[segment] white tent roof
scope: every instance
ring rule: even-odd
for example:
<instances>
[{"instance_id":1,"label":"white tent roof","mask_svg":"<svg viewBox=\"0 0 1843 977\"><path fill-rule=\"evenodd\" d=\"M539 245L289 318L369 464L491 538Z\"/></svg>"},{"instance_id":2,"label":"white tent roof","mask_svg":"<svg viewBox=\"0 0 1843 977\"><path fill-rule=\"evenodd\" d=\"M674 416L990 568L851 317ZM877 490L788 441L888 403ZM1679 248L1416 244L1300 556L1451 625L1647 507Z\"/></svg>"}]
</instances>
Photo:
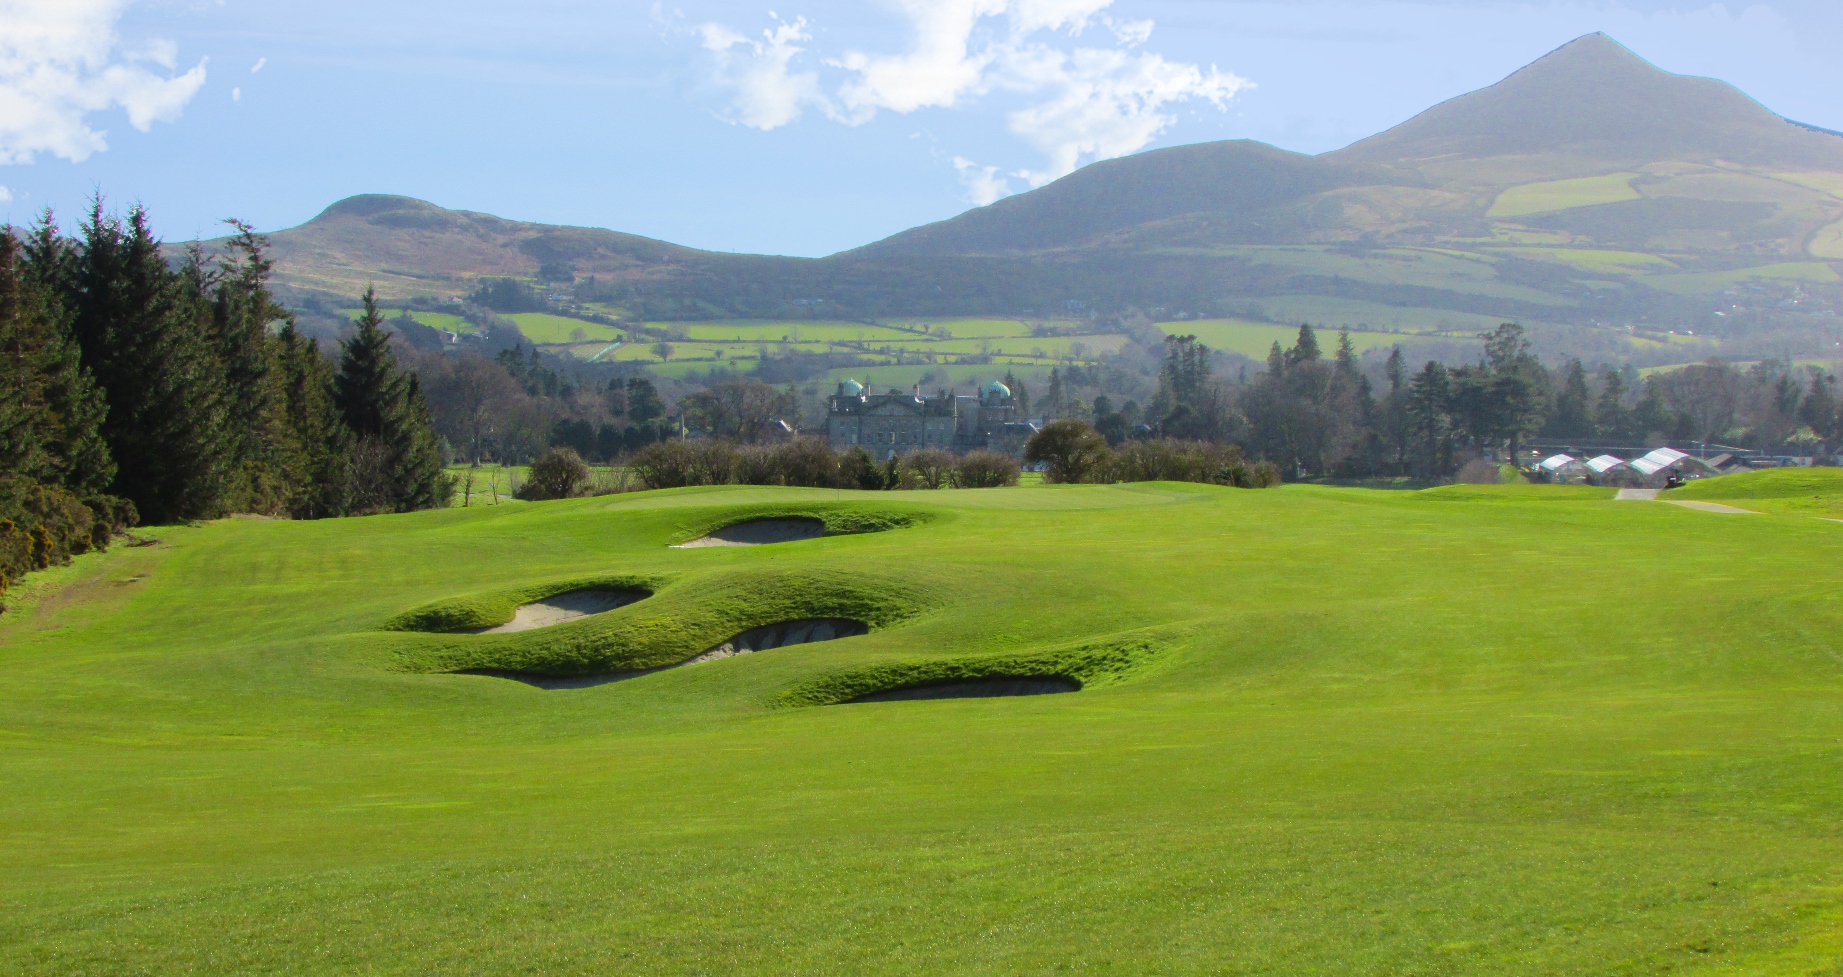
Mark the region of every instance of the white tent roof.
<instances>
[{"instance_id":1,"label":"white tent roof","mask_svg":"<svg viewBox=\"0 0 1843 977\"><path fill-rule=\"evenodd\" d=\"M1539 463L1540 467L1552 472L1560 470L1570 465L1577 464L1579 460L1569 455L1562 453L1550 457Z\"/></svg>"},{"instance_id":2,"label":"white tent roof","mask_svg":"<svg viewBox=\"0 0 1843 977\"><path fill-rule=\"evenodd\" d=\"M1668 465L1655 462L1647 456L1629 462L1631 467L1646 476L1650 476L1668 467Z\"/></svg>"},{"instance_id":3,"label":"white tent roof","mask_svg":"<svg viewBox=\"0 0 1843 977\"><path fill-rule=\"evenodd\" d=\"M1610 470L1628 464L1624 460L1609 454L1605 454L1586 461L1587 466L1598 474L1603 474Z\"/></svg>"},{"instance_id":4,"label":"white tent roof","mask_svg":"<svg viewBox=\"0 0 1843 977\"><path fill-rule=\"evenodd\" d=\"M1686 453L1667 447L1659 447L1638 460L1649 462L1656 467L1652 470L1660 470L1690 456Z\"/></svg>"}]
</instances>

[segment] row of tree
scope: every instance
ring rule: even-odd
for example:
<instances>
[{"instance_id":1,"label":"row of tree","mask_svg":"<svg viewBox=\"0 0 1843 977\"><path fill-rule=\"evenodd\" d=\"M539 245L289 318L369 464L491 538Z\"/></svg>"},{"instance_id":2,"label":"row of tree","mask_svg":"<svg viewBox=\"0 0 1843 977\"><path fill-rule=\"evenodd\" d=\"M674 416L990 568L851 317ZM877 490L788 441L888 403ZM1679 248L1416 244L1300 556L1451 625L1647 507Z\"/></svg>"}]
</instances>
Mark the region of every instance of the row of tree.
<instances>
[{"instance_id":1,"label":"row of tree","mask_svg":"<svg viewBox=\"0 0 1843 977\"><path fill-rule=\"evenodd\" d=\"M1554 372L1535 355L1521 326L1505 324L1482 336L1483 356L1458 367L1431 360L1411 374L1398 345L1377 369L1360 361L1347 332L1327 357L1312 326L1302 325L1291 348L1274 343L1263 371L1235 382L1219 374L1210 349L1189 336L1168 337L1156 391L1137 420L1112 410L1105 397L1095 397L1091 425L1111 444L1159 436L1237 444L1253 457L1274 460L1295 476L1447 478L1470 457L1506 447L1513 454L1534 437L1636 445L1675 440L1814 454L1843 439L1834 378L1822 370L1768 361L1743 370L1715 360L1641 378L1636 371L1603 366L1593 373L1572 358Z\"/></svg>"},{"instance_id":2,"label":"row of tree","mask_svg":"<svg viewBox=\"0 0 1843 977\"><path fill-rule=\"evenodd\" d=\"M271 266L262 239L241 223L223 256L209 261L198 249L171 263L138 207L124 219L106 214L98 201L74 237L62 234L49 215L23 236L0 230L0 453L5 485L0 502L0 560L7 575L67 558L139 519L162 524L241 512L310 517L418 509L447 504L451 488L417 378L397 365L375 301L368 294L365 313L333 364L296 330L267 287Z\"/></svg>"}]
</instances>

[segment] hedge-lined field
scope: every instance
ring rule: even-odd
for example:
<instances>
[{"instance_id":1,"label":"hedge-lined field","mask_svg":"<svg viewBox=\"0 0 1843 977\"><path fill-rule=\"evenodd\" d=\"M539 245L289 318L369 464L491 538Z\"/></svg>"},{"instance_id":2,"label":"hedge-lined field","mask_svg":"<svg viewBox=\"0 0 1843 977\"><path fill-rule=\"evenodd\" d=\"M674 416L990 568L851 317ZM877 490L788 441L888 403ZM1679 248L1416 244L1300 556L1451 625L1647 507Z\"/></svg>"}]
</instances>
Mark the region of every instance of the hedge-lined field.
<instances>
[{"instance_id":1,"label":"hedge-lined field","mask_svg":"<svg viewBox=\"0 0 1843 977\"><path fill-rule=\"evenodd\" d=\"M1838 656L1843 526L1802 515L1726 516L1563 487L1453 487L1415 494L1295 485L1259 492L1184 483L907 492L711 487L313 522L236 519L156 531L157 544L82 556L0 619L0 966L4 974L379 973L506 974L1835 974L1843 900L1843 661ZM653 667L774 616L862 620L869 634L692 665L591 688L556 691L449 669ZM653 594L609 614L518 634L472 636L425 629L502 621L516 602L592 584ZM1078 693L968 700L833 704L915 682L1042 676L1079 681ZM667 548L736 518L808 516L843 534L754 548Z\"/></svg>"}]
</instances>

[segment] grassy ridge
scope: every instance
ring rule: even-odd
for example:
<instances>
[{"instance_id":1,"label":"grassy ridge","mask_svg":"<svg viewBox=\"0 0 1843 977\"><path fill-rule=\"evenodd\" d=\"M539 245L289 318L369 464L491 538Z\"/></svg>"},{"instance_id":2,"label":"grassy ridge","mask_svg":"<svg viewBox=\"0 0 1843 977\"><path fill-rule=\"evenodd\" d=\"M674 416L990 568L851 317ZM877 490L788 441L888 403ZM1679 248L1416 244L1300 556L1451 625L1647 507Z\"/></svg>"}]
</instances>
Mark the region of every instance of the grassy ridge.
<instances>
[{"instance_id":1,"label":"grassy ridge","mask_svg":"<svg viewBox=\"0 0 1843 977\"><path fill-rule=\"evenodd\" d=\"M1764 512L1825 518L1843 518L1843 471L1835 468L1781 468L1693 480L1682 487L1668 492L1665 498L1716 502Z\"/></svg>"},{"instance_id":2,"label":"grassy ridge","mask_svg":"<svg viewBox=\"0 0 1843 977\"><path fill-rule=\"evenodd\" d=\"M861 495L844 502L934 516L902 529L755 548L672 550L667 545L723 512L840 504L840 493L760 488L698 489L311 523L234 520L164 531L161 545L110 551L0 629L0 970L9 973L1031 973L1296 974L1819 973L1834 971L1843 898L1843 665L1835 657L1843 528L1807 518L1738 518L1605 499L1603 492L1493 487L1407 494L1294 485L1264 492L1156 484ZM763 601L906 601L873 634L703 664L591 689L553 693L498 679L402 671L452 637L374 630L393 615L436 601L615 575L662 579L657 596L615 612L720 632ZM1083 692L1018 699L807 706L887 683L1019 669L1083 670Z\"/></svg>"}]
</instances>

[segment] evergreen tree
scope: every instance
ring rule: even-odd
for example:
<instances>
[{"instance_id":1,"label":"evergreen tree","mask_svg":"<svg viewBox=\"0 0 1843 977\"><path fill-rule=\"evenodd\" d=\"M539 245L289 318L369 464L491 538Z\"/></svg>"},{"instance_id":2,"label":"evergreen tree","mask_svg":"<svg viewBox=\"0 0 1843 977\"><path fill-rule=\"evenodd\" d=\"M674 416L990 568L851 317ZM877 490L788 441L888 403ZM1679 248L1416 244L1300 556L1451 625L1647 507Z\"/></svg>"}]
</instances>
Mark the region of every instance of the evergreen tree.
<instances>
[{"instance_id":1,"label":"evergreen tree","mask_svg":"<svg viewBox=\"0 0 1843 977\"><path fill-rule=\"evenodd\" d=\"M1400 391L1406 381L1405 368L1405 359L1399 344L1394 344L1385 364L1385 373L1390 385L1389 393L1392 395Z\"/></svg>"},{"instance_id":2,"label":"evergreen tree","mask_svg":"<svg viewBox=\"0 0 1843 977\"><path fill-rule=\"evenodd\" d=\"M1053 418L1060 417L1063 412L1063 382L1058 368L1053 366L1049 377L1048 386L1043 407L1044 418Z\"/></svg>"},{"instance_id":3,"label":"evergreen tree","mask_svg":"<svg viewBox=\"0 0 1843 977\"><path fill-rule=\"evenodd\" d=\"M1449 371L1437 361L1429 361L1409 384L1408 413L1418 439L1419 455L1417 468L1424 477L1440 477L1450 469L1451 446L1448 436L1450 429L1450 404L1452 393Z\"/></svg>"},{"instance_id":4,"label":"evergreen tree","mask_svg":"<svg viewBox=\"0 0 1843 977\"><path fill-rule=\"evenodd\" d=\"M64 487L81 496L93 496L108 488L116 469L100 429L107 410L102 394L82 367L77 346L65 336L64 323L53 317L39 285L23 270L19 243L11 233L0 229L0 472Z\"/></svg>"},{"instance_id":5,"label":"evergreen tree","mask_svg":"<svg viewBox=\"0 0 1843 977\"><path fill-rule=\"evenodd\" d=\"M1633 422L1631 411L1626 406L1625 399L1627 387L1621 373L1603 367L1603 376L1601 393L1594 411L1595 429L1599 436L1610 438L1625 438L1633 436L1632 430Z\"/></svg>"},{"instance_id":6,"label":"evergreen tree","mask_svg":"<svg viewBox=\"0 0 1843 977\"><path fill-rule=\"evenodd\" d=\"M349 438L332 400L332 372L316 341L303 339L296 331L293 322L287 322L277 338L277 367L286 420L296 452L288 467L295 476L286 506L294 518L319 518L341 515L346 511L346 456Z\"/></svg>"},{"instance_id":7,"label":"evergreen tree","mask_svg":"<svg viewBox=\"0 0 1843 977\"><path fill-rule=\"evenodd\" d=\"M275 361L282 352L268 329L273 322L293 320L289 313L274 301L266 285L273 263L265 256L266 242L242 221L230 221L237 233L230 242L222 274L213 281L213 329L230 396L226 400L226 440L232 452L234 469L226 500L237 510L276 513L289 509L289 497L305 473L295 470L303 463L302 448L288 422L286 397Z\"/></svg>"},{"instance_id":8,"label":"evergreen tree","mask_svg":"<svg viewBox=\"0 0 1843 977\"><path fill-rule=\"evenodd\" d=\"M1357 375L1357 358L1348 328L1340 330L1338 346L1335 356L1336 373L1341 377L1352 378Z\"/></svg>"},{"instance_id":9,"label":"evergreen tree","mask_svg":"<svg viewBox=\"0 0 1843 977\"><path fill-rule=\"evenodd\" d=\"M1835 439L1838 416L1836 401L1831 389L1835 382L1833 378L1823 372L1814 372L1810 386L1797 410L1797 420L1810 428L1818 437L1828 440Z\"/></svg>"},{"instance_id":10,"label":"evergreen tree","mask_svg":"<svg viewBox=\"0 0 1843 977\"><path fill-rule=\"evenodd\" d=\"M117 466L112 492L131 500L145 518L158 523L212 516L225 512L225 488L235 455L225 433L225 378L212 338L207 275L195 257L178 271L170 270L140 208L132 210L126 222L106 215L97 199L77 245L60 239L47 213L26 249L37 279L54 289L84 362L101 388L109 406L101 431Z\"/></svg>"},{"instance_id":11,"label":"evergreen tree","mask_svg":"<svg viewBox=\"0 0 1843 977\"><path fill-rule=\"evenodd\" d=\"M1589 411L1591 396L1584 367L1579 359L1571 359L1564 369L1562 389L1556 397L1554 409L1545 428L1551 436L1571 438L1588 436L1594 431L1593 420Z\"/></svg>"},{"instance_id":12,"label":"evergreen tree","mask_svg":"<svg viewBox=\"0 0 1843 977\"><path fill-rule=\"evenodd\" d=\"M428 408L415 377L398 368L385 331L373 288L363 298L364 312L353 335L341 343L341 358L334 384L334 402L352 440L350 495L355 512L407 511L447 504L453 492L453 480L443 473L439 449Z\"/></svg>"},{"instance_id":13,"label":"evergreen tree","mask_svg":"<svg viewBox=\"0 0 1843 977\"><path fill-rule=\"evenodd\" d=\"M1318 361L1322 354L1314 331L1309 323L1302 323L1294 347L1285 354L1288 365Z\"/></svg>"}]
</instances>

